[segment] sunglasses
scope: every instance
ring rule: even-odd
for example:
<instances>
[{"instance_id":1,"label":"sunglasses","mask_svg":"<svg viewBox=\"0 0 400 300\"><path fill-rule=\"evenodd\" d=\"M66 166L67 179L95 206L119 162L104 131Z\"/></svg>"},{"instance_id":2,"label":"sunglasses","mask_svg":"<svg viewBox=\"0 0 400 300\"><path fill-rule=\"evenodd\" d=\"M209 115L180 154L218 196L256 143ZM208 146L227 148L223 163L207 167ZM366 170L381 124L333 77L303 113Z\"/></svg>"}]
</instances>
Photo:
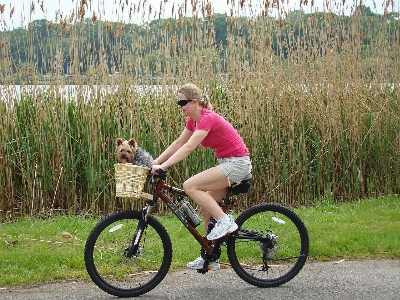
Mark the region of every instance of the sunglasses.
<instances>
[{"instance_id":1,"label":"sunglasses","mask_svg":"<svg viewBox=\"0 0 400 300\"><path fill-rule=\"evenodd\" d=\"M179 100L178 99L177 104L182 107L186 105L188 103L192 101L193 100L189 100L185 99L187 100Z\"/></svg>"}]
</instances>

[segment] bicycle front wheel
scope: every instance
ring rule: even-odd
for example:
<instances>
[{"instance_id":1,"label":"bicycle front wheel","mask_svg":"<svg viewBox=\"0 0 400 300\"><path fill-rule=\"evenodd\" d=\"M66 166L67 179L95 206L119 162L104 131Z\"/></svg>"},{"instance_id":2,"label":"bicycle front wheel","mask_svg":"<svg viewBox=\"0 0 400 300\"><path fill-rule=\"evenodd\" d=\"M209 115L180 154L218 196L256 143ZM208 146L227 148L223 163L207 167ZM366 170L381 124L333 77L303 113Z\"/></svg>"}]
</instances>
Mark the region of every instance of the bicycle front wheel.
<instances>
[{"instance_id":1,"label":"bicycle front wheel","mask_svg":"<svg viewBox=\"0 0 400 300\"><path fill-rule=\"evenodd\" d=\"M86 242L84 257L87 271L94 283L103 290L108 293L120 297L131 297L141 295L153 289L163 280L169 269L172 259L172 246L170 238L164 227L152 216L148 216L143 231L139 229L138 225L142 218L140 211L120 211L109 216L98 223L93 229ZM140 231L142 231L140 239L139 247L132 248L133 240L139 239Z\"/></svg>"},{"instance_id":2,"label":"bicycle front wheel","mask_svg":"<svg viewBox=\"0 0 400 300\"><path fill-rule=\"evenodd\" d=\"M281 285L287 282L296 276L305 264L307 258L309 247L309 239L307 230L304 224L298 216L291 210L283 206L275 204L264 203L253 207L247 210L240 215L236 221L239 227L237 233L229 236L227 244L227 251L230 262L237 275L247 282L258 287L273 287Z\"/></svg>"}]
</instances>

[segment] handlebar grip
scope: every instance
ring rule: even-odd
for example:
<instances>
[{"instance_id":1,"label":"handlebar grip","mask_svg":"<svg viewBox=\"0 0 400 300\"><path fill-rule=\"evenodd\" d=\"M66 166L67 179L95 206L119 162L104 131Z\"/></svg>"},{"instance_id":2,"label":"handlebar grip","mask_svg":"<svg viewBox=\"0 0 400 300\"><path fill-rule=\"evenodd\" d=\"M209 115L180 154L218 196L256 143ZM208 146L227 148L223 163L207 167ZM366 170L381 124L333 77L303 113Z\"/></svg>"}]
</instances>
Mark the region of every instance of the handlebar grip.
<instances>
[{"instance_id":1,"label":"handlebar grip","mask_svg":"<svg viewBox=\"0 0 400 300\"><path fill-rule=\"evenodd\" d=\"M165 180L167 176L167 171L160 168L160 169L157 170L157 172L161 180Z\"/></svg>"}]
</instances>

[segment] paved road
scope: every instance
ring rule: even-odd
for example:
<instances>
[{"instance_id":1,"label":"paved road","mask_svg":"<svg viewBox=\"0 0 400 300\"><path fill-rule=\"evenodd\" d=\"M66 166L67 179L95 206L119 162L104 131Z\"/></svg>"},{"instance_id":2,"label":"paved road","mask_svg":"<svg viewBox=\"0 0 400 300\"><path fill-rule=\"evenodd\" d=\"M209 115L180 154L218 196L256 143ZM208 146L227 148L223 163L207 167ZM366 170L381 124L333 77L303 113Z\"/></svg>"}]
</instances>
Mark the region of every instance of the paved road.
<instances>
[{"instance_id":1,"label":"paved road","mask_svg":"<svg viewBox=\"0 0 400 300\"><path fill-rule=\"evenodd\" d=\"M181 270L168 274L161 284L147 294L143 295L138 299L227 299L232 300L255 299L288 299L295 300L299 299L350 300L354 299L371 300L379 299L384 300L389 299L400 300L400 259L395 260L369 260L316 263L307 263L299 275L291 281L280 287L269 289L256 288L244 282L230 269L225 269L215 272L210 272L204 275L190 270ZM29 288L0 289L0 299L5 300L11 299L22 300L37 300L54 299L61 300L84 299L92 300L113 299L117 298L103 292L91 282L77 281L68 281L46 284Z\"/></svg>"}]
</instances>

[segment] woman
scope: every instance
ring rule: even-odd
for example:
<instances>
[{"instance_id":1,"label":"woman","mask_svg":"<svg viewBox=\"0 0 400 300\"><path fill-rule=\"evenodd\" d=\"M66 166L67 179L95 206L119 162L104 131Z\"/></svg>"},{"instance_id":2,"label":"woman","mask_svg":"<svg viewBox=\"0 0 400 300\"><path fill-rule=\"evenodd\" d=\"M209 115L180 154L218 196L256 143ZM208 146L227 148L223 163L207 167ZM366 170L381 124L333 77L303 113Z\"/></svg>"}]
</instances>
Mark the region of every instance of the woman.
<instances>
[{"instance_id":1,"label":"woman","mask_svg":"<svg viewBox=\"0 0 400 300\"><path fill-rule=\"evenodd\" d=\"M180 88L177 95L178 105L183 115L187 117L186 125L180 136L153 162L152 173L156 175L158 169L165 169L183 160L199 145L212 149L218 161L218 165L193 176L184 182L183 188L186 194L200 207L200 211L204 218L204 227L206 232L211 216L217 221L213 229L207 236L207 240L214 240L234 231L239 228L233 219L224 213L216 201L221 201L226 194L228 187L234 182L239 183L251 172L251 163L248 149L240 136L233 126L221 116L213 111L208 99L195 84L187 83ZM205 260L199 256L195 261L188 263L188 267L192 269L202 269ZM215 270L219 269L219 262L212 262L208 265Z\"/></svg>"}]
</instances>

